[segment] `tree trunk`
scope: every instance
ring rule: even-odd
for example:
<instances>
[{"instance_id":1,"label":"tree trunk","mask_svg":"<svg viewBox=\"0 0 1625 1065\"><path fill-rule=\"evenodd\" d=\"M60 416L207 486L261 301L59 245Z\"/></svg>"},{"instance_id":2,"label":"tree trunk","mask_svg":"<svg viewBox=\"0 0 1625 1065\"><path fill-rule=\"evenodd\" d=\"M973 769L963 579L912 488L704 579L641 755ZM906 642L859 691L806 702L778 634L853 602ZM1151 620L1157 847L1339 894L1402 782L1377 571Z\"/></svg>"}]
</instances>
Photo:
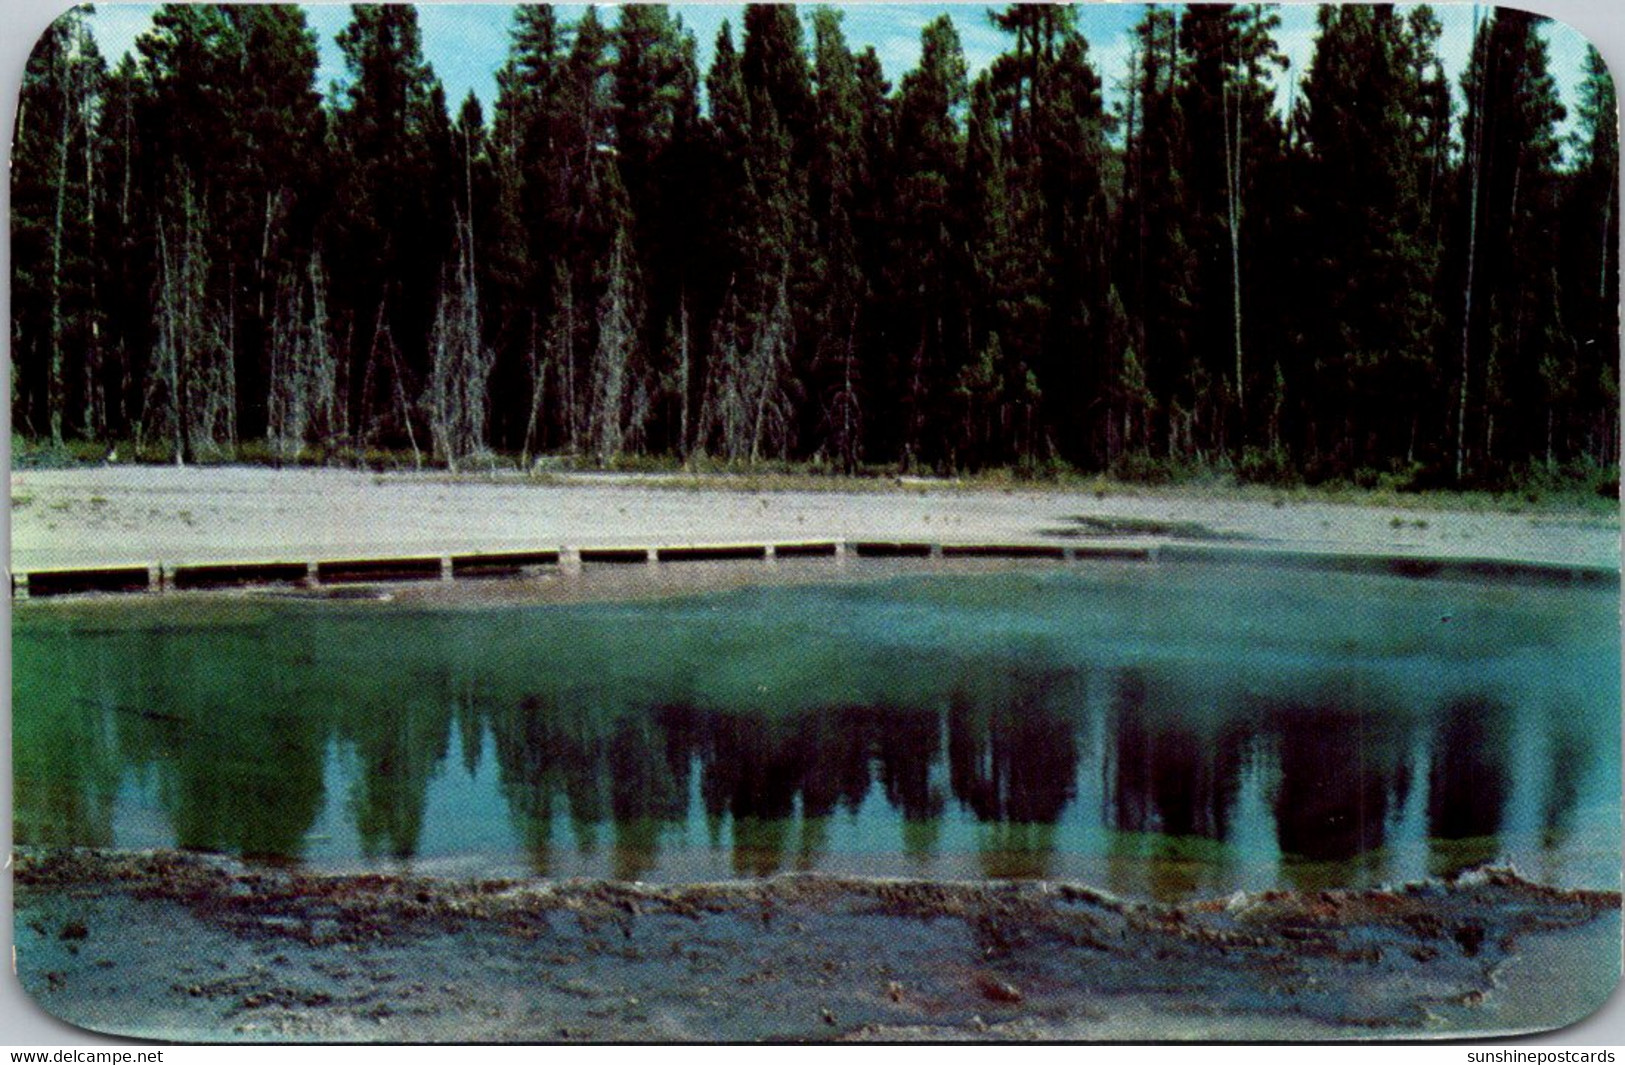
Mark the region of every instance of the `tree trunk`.
<instances>
[{"instance_id":1,"label":"tree trunk","mask_svg":"<svg viewBox=\"0 0 1625 1065\"><path fill-rule=\"evenodd\" d=\"M691 446L690 428L691 357L689 308L686 285L680 296L679 319L679 373L680 405L678 451L685 462Z\"/></svg>"},{"instance_id":2,"label":"tree trunk","mask_svg":"<svg viewBox=\"0 0 1625 1065\"><path fill-rule=\"evenodd\" d=\"M107 428L102 361L100 347L100 306L97 281L101 270L92 268L88 273L89 293L86 312L89 334L85 356L85 406L83 430L87 439L98 440L104 437ZM86 93L82 106L81 121L86 132L83 157L85 178L84 215L87 234L86 245L93 262L97 255L95 217L95 179L94 138L90 136L91 122L90 117L91 101Z\"/></svg>"},{"instance_id":3,"label":"tree trunk","mask_svg":"<svg viewBox=\"0 0 1625 1065\"><path fill-rule=\"evenodd\" d=\"M1222 103L1226 160L1227 206L1232 272L1233 333L1238 423L1237 431L1238 445L1245 439L1245 396L1242 329L1242 315L1239 240L1239 207L1241 152L1241 128L1239 103L1236 109L1234 132L1233 137L1229 116L1230 88L1227 82L1224 88Z\"/></svg>"},{"instance_id":4,"label":"tree trunk","mask_svg":"<svg viewBox=\"0 0 1625 1065\"><path fill-rule=\"evenodd\" d=\"M1455 479L1459 486L1465 472L1466 418L1469 395L1471 332L1475 276L1479 197L1480 193L1484 89L1489 73L1481 62L1476 105L1472 112L1474 126L1467 161L1470 181L1468 258L1465 285L1461 351L1461 367L1456 428ZM1474 4L1474 41L1477 48L1480 37L1479 8Z\"/></svg>"},{"instance_id":5,"label":"tree trunk","mask_svg":"<svg viewBox=\"0 0 1625 1065\"><path fill-rule=\"evenodd\" d=\"M546 364L538 348L537 314L533 308L529 318L529 340L526 350L526 360L531 382L531 396L521 455L521 466L525 471L530 469L532 449L535 444L541 410L545 400L546 380Z\"/></svg>"},{"instance_id":6,"label":"tree trunk","mask_svg":"<svg viewBox=\"0 0 1625 1065\"><path fill-rule=\"evenodd\" d=\"M65 234L72 110L71 66L72 60L70 54L64 57L61 72L64 91L61 106L51 241L50 313L47 391L47 409L52 443L62 444L65 406L65 362L63 334L63 247Z\"/></svg>"}]
</instances>

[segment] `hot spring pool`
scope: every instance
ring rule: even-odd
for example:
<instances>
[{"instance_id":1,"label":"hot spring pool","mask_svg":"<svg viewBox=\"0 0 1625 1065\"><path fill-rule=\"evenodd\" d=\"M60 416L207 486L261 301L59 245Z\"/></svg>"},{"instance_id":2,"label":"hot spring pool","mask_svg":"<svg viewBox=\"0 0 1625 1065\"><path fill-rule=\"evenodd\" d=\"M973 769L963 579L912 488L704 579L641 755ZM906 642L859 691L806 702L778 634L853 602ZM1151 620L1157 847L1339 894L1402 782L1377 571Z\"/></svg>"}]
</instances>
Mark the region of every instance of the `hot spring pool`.
<instances>
[{"instance_id":1,"label":"hot spring pool","mask_svg":"<svg viewBox=\"0 0 1625 1065\"><path fill-rule=\"evenodd\" d=\"M1034 877L1082 880L1123 895L1169 900L1270 887L1364 886L1442 875L1483 862L1511 862L1528 878L1563 886L1618 888L1621 853L1619 589L1486 583L1224 566L1101 564L1070 568L1036 565L973 573L912 572L629 601L435 606L219 595L17 604L13 626L15 829L19 845L197 849L336 870L712 881L796 871L941 878Z\"/></svg>"}]
</instances>

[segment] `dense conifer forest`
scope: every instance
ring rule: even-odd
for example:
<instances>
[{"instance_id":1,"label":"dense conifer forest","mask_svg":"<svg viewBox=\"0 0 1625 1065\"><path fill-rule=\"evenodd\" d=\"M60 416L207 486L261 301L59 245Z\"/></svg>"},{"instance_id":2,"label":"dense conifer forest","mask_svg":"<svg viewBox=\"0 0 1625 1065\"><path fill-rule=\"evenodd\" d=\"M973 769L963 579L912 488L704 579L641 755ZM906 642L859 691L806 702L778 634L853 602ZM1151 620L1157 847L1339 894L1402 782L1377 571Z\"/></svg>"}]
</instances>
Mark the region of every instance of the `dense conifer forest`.
<instances>
[{"instance_id":1,"label":"dense conifer forest","mask_svg":"<svg viewBox=\"0 0 1625 1065\"><path fill-rule=\"evenodd\" d=\"M318 86L318 42L297 5L163 5L133 54L109 64L78 10L53 24L26 69L13 150L12 427L19 439L162 461L362 462L381 454L458 469L560 456L572 462L801 463L838 472L1086 469L1139 478L1185 468L1222 468L1259 481L1395 478L1410 486L1503 484L1532 472L1613 467L1619 448L1618 140L1614 86L1594 49L1567 128L1539 16L1486 7L1459 80L1439 59L1440 22L1427 7L1329 6L1320 10L1318 44L1284 108L1274 87L1285 63L1268 4L1146 8L1121 106L1108 107L1080 9L1062 6L965 7L924 27L918 65L890 84L874 49L853 50L836 9L753 4L715 40L707 70L677 8L635 4L566 21L548 5L515 8L509 54L495 57L496 104L449 100L425 56L415 8L358 4L338 41L347 76L328 96ZM991 18L1009 47L972 78L955 26Z\"/></svg>"}]
</instances>

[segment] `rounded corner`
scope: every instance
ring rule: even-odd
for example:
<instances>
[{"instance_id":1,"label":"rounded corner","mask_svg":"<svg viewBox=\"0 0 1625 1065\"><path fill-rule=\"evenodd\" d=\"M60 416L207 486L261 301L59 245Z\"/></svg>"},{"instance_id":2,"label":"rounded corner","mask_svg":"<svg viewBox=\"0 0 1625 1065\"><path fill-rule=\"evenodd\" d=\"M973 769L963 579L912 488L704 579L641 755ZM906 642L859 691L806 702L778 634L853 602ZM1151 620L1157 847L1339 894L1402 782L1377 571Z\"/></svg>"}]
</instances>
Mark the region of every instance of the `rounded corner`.
<instances>
[{"instance_id":1,"label":"rounded corner","mask_svg":"<svg viewBox=\"0 0 1625 1065\"><path fill-rule=\"evenodd\" d=\"M24 69L32 71L39 58L42 49L52 34L63 28L64 23L76 19L82 19L94 13L95 4L89 0L81 0L66 5L39 31L30 47Z\"/></svg>"},{"instance_id":2,"label":"rounded corner","mask_svg":"<svg viewBox=\"0 0 1625 1065\"><path fill-rule=\"evenodd\" d=\"M77 1018L66 1011L54 1008L51 990L42 984L50 974L42 974L39 983L24 978L22 967L15 967L0 977L0 1012L9 1030L19 1035L27 1034L35 1039L65 1041L90 1035L114 1042L124 1042L140 1038L135 1033L122 1031L110 1023L106 1026L99 1025L97 1018Z\"/></svg>"},{"instance_id":3,"label":"rounded corner","mask_svg":"<svg viewBox=\"0 0 1625 1065\"><path fill-rule=\"evenodd\" d=\"M1595 55L1602 68L1601 73L1607 77L1610 85L1617 92L1619 81L1615 71L1616 64L1610 60L1609 54L1598 39L1572 22L1568 16L1573 12L1557 13L1539 9L1548 5L1522 0L1532 5L1527 8L1519 6L1499 5L1497 10L1518 10L1543 20L1551 27L1571 36L1578 49L1584 49ZM1546 42L1549 49L1555 49L1558 43L1548 29L1546 36ZM1610 42L1625 49L1625 40Z\"/></svg>"},{"instance_id":4,"label":"rounded corner","mask_svg":"<svg viewBox=\"0 0 1625 1065\"><path fill-rule=\"evenodd\" d=\"M92 1003L88 1009L76 1009L74 1000L59 998L59 986L68 980L71 963L58 970L51 956L52 946L63 938L41 929L52 921L42 913L30 920L14 896L12 900L13 919L10 928L10 964L0 978L0 1024L15 1043L25 1035L40 1042L84 1042L87 1036L114 1044L149 1038L116 1015L100 1015Z\"/></svg>"},{"instance_id":5,"label":"rounded corner","mask_svg":"<svg viewBox=\"0 0 1625 1065\"><path fill-rule=\"evenodd\" d=\"M1608 1031L1597 1033L1597 1037L1586 1041L1601 1043L1608 1043L1616 1041L1625 1022L1625 958L1616 953L1611 983L1598 987L1599 993L1594 1002L1581 1004L1573 1017L1559 1021L1545 1030L1545 1034L1554 1034L1581 1027L1606 1026Z\"/></svg>"},{"instance_id":6,"label":"rounded corner","mask_svg":"<svg viewBox=\"0 0 1625 1065\"><path fill-rule=\"evenodd\" d=\"M1586 971L1588 978L1586 988L1573 996L1573 1013L1532 1025L1522 1031L1522 1035L1539 1038L1561 1035L1569 1042L1603 1045L1616 1044L1625 1025L1625 929L1621 928L1621 911L1613 910L1599 914L1597 919L1613 921L1619 934L1607 937L1608 955L1603 956L1604 944L1599 942L1588 948L1580 948L1572 958L1578 969ZM1589 965L1581 960L1592 950L1596 951Z\"/></svg>"}]
</instances>

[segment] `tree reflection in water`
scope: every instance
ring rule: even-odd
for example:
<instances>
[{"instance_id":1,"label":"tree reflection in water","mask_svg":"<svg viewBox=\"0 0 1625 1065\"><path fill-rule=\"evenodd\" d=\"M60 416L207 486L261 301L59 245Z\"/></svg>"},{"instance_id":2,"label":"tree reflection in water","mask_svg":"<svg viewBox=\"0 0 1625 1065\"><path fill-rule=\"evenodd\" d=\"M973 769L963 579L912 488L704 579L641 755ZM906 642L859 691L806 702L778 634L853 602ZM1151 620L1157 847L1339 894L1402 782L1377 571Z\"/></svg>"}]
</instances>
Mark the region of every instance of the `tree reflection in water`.
<instances>
[{"instance_id":1,"label":"tree reflection in water","mask_svg":"<svg viewBox=\"0 0 1625 1065\"><path fill-rule=\"evenodd\" d=\"M1446 875L1494 859L1500 850L1499 835L1510 790L1510 714L1508 706L1489 697L1477 696L1450 701L1437 715L1429 774L1428 813L1429 837L1434 843L1428 870L1435 875Z\"/></svg>"},{"instance_id":2,"label":"tree reflection in water","mask_svg":"<svg viewBox=\"0 0 1625 1065\"><path fill-rule=\"evenodd\" d=\"M412 684L402 686L395 701L349 703L340 711L338 736L352 747L361 762L361 771L352 782L350 801L364 856L406 859L416 856L424 825L425 800L429 784L449 753L453 709L441 691Z\"/></svg>"},{"instance_id":3,"label":"tree reflection in water","mask_svg":"<svg viewBox=\"0 0 1625 1065\"><path fill-rule=\"evenodd\" d=\"M1410 783L1410 770L1404 759L1411 747L1405 728L1406 718L1385 708L1360 710L1324 704L1280 706L1271 713L1280 767L1280 782L1274 807L1279 843L1285 853L1313 860L1347 860L1383 846L1391 812L1403 807Z\"/></svg>"},{"instance_id":4,"label":"tree reflection in water","mask_svg":"<svg viewBox=\"0 0 1625 1065\"><path fill-rule=\"evenodd\" d=\"M644 710L562 701L547 691L496 704L430 681L409 687L393 703L355 702L324 718L234 704L231 690L188 674L187 697L147 717L123 711L118 688L34 731L33 750L60 753L57 783L23 792L18 815L20 840L111 842L112 761L151 765L178 845L250 855L296 857L324 802L323 753L335 736L357 763L345 799L365 856L406 859L419 852L430 784L448 768L453 724L464 738L462 771L475 773L487 733L508 815L532 869L541 876L568 872L609 841L611 876L634 880L659 873L663 846L701 816L731 848L731 872L747 877L822 867L832 825L873 800L892 812L896 849L921 868L939 857L951 802L970 818L982 873L994 877L1055 875L1054 854L1068 845L1063 825L1102 815L1119 859L1199 853L1188 847L1146 851L1134 838L1231 843L1240 781L1249 759L1262 759L1274 769L1268 808L1280 850L1290 860L1340 863L1383 849L1417 777L1415 730L1431 715L1394 707L1276 699L1262 712L1249 700L1192 709L1187 691L1152 672L1132 668L1112 674L1104 751L1085 764L1086 715L1074 675L1042 673L953 687L939 708L882 705L741 714L666 703ZM1497 857L1510 787L1510 708L1490 698L1466 698L1440 707L1429 735L1426 816L1436 874ZM1580 798L1580 777L1563 769L1583 755L1583 738L1554 724L1537 819L1550 840L1560 842ZM1076 804L1081 773L1103 774L1105 807L1097 814ZM572 840L568 856L555 854L560 825Z\"/></svg>"},{"instance_id":5,"label":"tree reflection in water","mask_svg":"<svg viewBox=\"0 0 1625 1065\"><path fill-rule=\"evenodd\" d=\"M1193 712L1192 700L1200 697L1186 690L1172 688L1167 678L1150 677L1142 670L1124 670L1116 679L1111 717L1112 749L1110 803L1111 826L1121 832L1150 832L1172 836L1222 840L1228 838L1230 818L1238 789L1245 737L1228 718L1233 715Z\"/></svg>"}]
</instances>

